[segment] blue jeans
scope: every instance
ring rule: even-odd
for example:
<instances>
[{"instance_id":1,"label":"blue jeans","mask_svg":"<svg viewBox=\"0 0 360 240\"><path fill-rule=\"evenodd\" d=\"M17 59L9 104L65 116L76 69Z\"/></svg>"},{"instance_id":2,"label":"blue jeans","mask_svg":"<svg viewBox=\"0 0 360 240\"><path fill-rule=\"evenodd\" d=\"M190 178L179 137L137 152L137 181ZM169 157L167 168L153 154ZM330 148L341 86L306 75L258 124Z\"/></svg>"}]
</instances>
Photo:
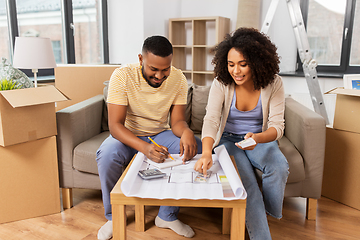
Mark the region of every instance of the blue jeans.
<instances>
[{"instance_id":1,"label":"blue jeans","mask_svg":"<svg viewBox=\"0 0 360 240\"><path fill-rule=\"evenodd\" d=\"M234 143L243 140L245 135L240 135L224 132L220 141L219 145L224 145L230 155L234 156L235 161L244 186L247 192L246 225L250 239L262 240L271 239L266 213L276 218L281 218L285 186L289 172L288 162L280 150L276 141L258 144L253 150L243 150L237 147ZM255 175L254 168L258 169L263 172L262 179L262 192L260 189Z\"/></svg>"},{"instance_id":2,"label":"blue jeans","mask_svg":"<svg viewBox=\"0 0 360 240\"><path fill-rule=\"evenodd\" d=\"M127 146L110 135L101 145L97 151L97 165L101 184L102 196L106 219L112 220L112 210L110 200L110 193L114 186L133 157L137 152L137 150ZM178 154L180 151L180 139L173 134L171 129L150 137L160 145L167 147L170 154ZM161 206L159 210L158 216L165 221L172 221L176 220L179 211L179 207L167 206ZM198 152L201 153L202 147L200 139L196 138L198 146ZM138 137L146 142L151 143L147 137Z\"/></svg>"}]
</instances>

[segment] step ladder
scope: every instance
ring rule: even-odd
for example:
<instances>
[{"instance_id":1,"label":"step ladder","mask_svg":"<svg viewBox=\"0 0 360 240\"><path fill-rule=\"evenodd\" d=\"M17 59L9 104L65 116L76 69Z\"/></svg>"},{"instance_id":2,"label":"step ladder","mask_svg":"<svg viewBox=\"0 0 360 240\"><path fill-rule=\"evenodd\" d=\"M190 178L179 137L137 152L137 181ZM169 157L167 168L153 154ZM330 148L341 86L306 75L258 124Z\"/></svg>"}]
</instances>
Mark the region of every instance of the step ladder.
<instances>
[{"instance_id":1,"label":"step ladder","mask_svg":"<svg viewBox=\"0 0 360 240\"><path fill-rule=\"evenodd\" d=\"M329 122L324 102L317 75L317 69L316 71L317 64L316 60L312 58L312 55L310 51L310 48L301 12L300 5L298 0L282 0L287 2L287 8L291 19L294 32L297 43L297 47L300 58L303 65L303 70L307 83L313 105L315 111L319 114L326 120L326 124L329 124ZM281 0L272 0L271 2L262 27L260 32L267 34L272 21L279 2Z\"/></svg>"}]
</instances>

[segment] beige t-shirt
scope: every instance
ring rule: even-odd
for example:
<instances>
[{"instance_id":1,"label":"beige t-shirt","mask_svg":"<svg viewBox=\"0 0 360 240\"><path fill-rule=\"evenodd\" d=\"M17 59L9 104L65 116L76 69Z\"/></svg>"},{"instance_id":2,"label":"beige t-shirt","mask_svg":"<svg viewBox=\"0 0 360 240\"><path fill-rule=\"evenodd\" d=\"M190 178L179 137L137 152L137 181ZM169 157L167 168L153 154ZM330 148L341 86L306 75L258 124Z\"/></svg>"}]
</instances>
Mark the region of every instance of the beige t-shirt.
<instances>
[{"instance_id":1,"label":"beige t-shirt","mask_svg":"<svg viewBox=\"0 0 360 240\"><path fill-rule=\"evenodd\" d=\"M135 64L129 64L119 68L115 69L110 79L107 102L113 104L123 105L127 106L127 113L125 122L125 126L137 136L145 136L154 135L170 128L168 122L168 118L171 105L185 105L187 102L187 81L181 70L171 67L170 76L157 88L151 87L142 76L141 67L139 63Z\"/></svg>"}]
</instances>

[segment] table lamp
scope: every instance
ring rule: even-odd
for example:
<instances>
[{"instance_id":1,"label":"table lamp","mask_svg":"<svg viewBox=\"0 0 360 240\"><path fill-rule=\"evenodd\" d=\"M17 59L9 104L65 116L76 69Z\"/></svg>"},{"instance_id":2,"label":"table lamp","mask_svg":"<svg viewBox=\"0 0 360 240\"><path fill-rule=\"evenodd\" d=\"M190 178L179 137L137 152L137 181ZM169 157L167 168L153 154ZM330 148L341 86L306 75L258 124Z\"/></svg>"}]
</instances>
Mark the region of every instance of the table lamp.
<instances>
[{"instance_id":1,"label":"table lamp","mask_svg":"<svg viewBox=\"0 0 360 240\"><path fill-rule=\"evenodd\" d=\"M13 61L13 67L17 68L26 69L31 69L34 74L34 84L37 88L37 75L38 69L42 69L55 68L56 64L54 56L50 38L34 37L15 37L15 43Z\"/></svg>"}]
</instances>

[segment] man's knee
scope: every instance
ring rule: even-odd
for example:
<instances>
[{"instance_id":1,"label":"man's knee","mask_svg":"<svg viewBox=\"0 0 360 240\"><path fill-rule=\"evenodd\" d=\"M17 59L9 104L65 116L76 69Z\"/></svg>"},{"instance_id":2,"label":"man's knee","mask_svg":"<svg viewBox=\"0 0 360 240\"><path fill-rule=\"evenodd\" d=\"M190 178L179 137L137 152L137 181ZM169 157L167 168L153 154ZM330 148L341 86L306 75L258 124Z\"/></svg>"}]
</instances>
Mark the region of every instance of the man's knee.
<instances>
[{"instance_id":1,"label":"man's knee","mask_svg":"<svg viewBox=\"0 0 360 240\"><path fill-rule=\"evenodd\" d=\"M107 171L106 169L113 168L117 169L120 168L125 168L128 163L131 159L134 154L134 153L129 150L132 150L128 148L123 144L117 140L115 141L104 142L97 151L97 157L96 159L98 166L100 172L100 169Z\"/></svg>"}]
</instances>

